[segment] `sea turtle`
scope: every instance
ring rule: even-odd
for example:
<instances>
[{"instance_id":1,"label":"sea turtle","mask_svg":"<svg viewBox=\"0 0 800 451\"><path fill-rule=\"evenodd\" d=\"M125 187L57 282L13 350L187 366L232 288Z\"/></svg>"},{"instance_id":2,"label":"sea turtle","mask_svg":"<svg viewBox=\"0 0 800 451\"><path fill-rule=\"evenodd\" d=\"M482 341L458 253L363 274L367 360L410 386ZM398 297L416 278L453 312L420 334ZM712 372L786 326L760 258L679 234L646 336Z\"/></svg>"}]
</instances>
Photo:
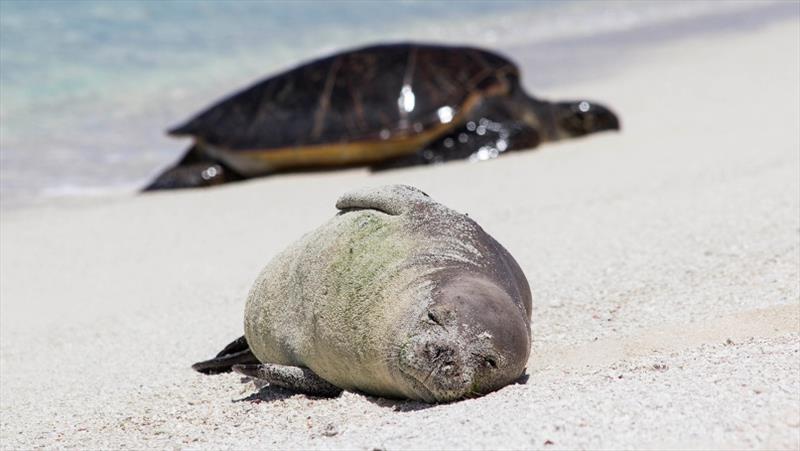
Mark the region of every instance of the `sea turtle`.
<instances>
[{"instance_id":1,"label":"sea turtle","mask_svg":"<svg viewBox=\"0 0 800 451\"><path fill-rule=\"evenodd\" d=\"M467 158L478 160L493 158L506 151L533 148L544 142L580 136L599 131L619 129L619 120L608 108L590 101L548 102L529 96L521 86L519 69L512 61L496 53L476 48L409 43L370 46L324 57L261 81L219 102L168 133L174 136L191 136L195 141L180 161L157 177L145 190L200 187L287 171L369 165L376 169Z\"/></svg>"}]
</instances>

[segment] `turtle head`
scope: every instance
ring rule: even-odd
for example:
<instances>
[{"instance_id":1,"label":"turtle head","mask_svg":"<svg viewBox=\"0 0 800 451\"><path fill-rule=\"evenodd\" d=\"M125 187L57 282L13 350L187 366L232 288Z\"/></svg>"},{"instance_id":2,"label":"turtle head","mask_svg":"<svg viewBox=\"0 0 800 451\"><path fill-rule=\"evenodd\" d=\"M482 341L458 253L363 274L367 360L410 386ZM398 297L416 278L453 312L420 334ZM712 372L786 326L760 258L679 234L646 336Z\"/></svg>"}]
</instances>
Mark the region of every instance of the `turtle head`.
<instances>
[{"instance_id":1,"label":"turtle head","mask_svg":"<svg viewBox=\"0 0 800 451\"><path fill-rule=\"evenodd\" d=\"M519 379L524 372L530 351L530 329L526 314L506 292L490 281L472 277L460 277L443 284L430 303L417 320L413 334L403 345L398 356L399 369L405 380L413 397L429 402L448 402L466 397L482 395L498 389Z\"/></svg>"},{"instance_id":2,"label":"turtle head","mask_svg":"<svg viewBox=\"0 0 800 451\"><path fill-rule=\"evenodd\" d=\"M558 102L551 104L557 135L561 138L567 138L578 137L597 132L620 129L620 123L618 117L608 108L600 104L586 100L578 101Z\"/></svg>"}]
</instances>

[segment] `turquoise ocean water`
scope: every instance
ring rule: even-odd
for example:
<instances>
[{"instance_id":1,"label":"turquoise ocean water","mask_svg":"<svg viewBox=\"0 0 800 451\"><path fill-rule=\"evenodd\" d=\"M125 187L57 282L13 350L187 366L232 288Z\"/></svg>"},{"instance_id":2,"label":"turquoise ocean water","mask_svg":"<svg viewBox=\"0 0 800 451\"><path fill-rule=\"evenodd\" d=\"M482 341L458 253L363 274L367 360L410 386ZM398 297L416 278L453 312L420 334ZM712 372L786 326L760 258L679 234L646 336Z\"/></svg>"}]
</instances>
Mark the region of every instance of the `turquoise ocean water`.
<instances>
[{"instance_id":1,"label":"turquoise ocean water","mask_svg":"<svg viewBox=\"0 0 800 451\"><path fill-rule=\"evenodd\" d=\"M606 2L592 1L351 2L183 1L26 1L0 0L0 208L15 208L69 197L102 196L134 191L178 156L188 143L164 137L163 131L228 93L261 77L313 57L361 44L409 40L472 44L502 50L529 48L547 55L547 49L565 49L553 43L602 41L601 37L630 30L656 30L670 24L668 36L689 32L676 25L701 18L744 16L776 4L767 2L671 1ZM588 55L550 55L538 76L526 81L531 92L550 83L557 83ZM595 59L608 61L613 42Z\"/></svg>"}]
</instances>

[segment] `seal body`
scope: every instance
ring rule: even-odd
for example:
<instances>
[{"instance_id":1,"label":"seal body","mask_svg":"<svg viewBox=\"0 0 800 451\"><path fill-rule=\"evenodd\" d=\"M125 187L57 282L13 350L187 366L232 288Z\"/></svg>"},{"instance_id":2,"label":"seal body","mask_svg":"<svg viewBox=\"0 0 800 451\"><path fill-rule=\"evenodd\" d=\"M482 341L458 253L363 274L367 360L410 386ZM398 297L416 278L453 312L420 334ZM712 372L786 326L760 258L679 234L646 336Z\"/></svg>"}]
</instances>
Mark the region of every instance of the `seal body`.
<instances>
[{"instance_id":1,"label":"seal body","mask_svg":"<svg viewBox=\"0 0 800 451\"><path fill-rule=\"evenodd\" d=\"M436 401L446 401L486 393L512 382L523 374L530 350L531 293L526 279L511 255L473 220L438 203L415 188L399 185L350 192L338 200L339 214L276 256L261 272L248 296L244 324L246 343L259 362L307 368L335 387L381 396Z\"/></svg>"}]
</instances>

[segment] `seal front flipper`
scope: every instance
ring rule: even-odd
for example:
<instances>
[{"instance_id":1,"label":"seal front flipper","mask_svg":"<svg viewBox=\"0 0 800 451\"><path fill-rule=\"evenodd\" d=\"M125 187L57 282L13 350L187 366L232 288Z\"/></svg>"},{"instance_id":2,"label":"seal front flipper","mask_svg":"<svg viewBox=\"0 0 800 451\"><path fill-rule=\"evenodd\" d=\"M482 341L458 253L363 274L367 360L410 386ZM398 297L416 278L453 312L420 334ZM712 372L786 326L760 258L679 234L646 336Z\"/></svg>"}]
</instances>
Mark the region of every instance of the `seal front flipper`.
<instances>
[{"instance_id":1,"label":"seal front flipper","mask_svg":"<svg viewBox=\"0 0 800 451\"><path fill-rule=\"evenodd\" d=\"M244 336L242 336L230 343L212 359L196 363L191 367L197 371L206 374L215 374L232 371L232 365L241 364L254 364L259 362L252 353Z\"/></svg>"},{"instance_id":2,"label":"seal front flipper","mask_svg":"<svg viewBox=\"0 0 800 451\"><path fill-rule=\"evenodd\" d=\"M280 365L267 363L262 364L234 365L232 370L243 375L266 381L271 385L282 387L297 392L313 396L326 397L337 397L343 390L335 386L320 377L310 369L302 367Z\"/></svg>"},{"instance_id":3,"label":"seal front flipper","mask_svg":"<svg viewBox=\"0 0 800 451\"><path fill-rule=\"evenodd\" d=\"M346 193L339 198L336 203L336 208L343 211L355 209L374 209L395 216L400 215L412 209L422 203L431 203L432 201L426 193L414 187L399 185L388 185L375 188L366 188L354 190Z\"/></svg>"}]
</instances>

